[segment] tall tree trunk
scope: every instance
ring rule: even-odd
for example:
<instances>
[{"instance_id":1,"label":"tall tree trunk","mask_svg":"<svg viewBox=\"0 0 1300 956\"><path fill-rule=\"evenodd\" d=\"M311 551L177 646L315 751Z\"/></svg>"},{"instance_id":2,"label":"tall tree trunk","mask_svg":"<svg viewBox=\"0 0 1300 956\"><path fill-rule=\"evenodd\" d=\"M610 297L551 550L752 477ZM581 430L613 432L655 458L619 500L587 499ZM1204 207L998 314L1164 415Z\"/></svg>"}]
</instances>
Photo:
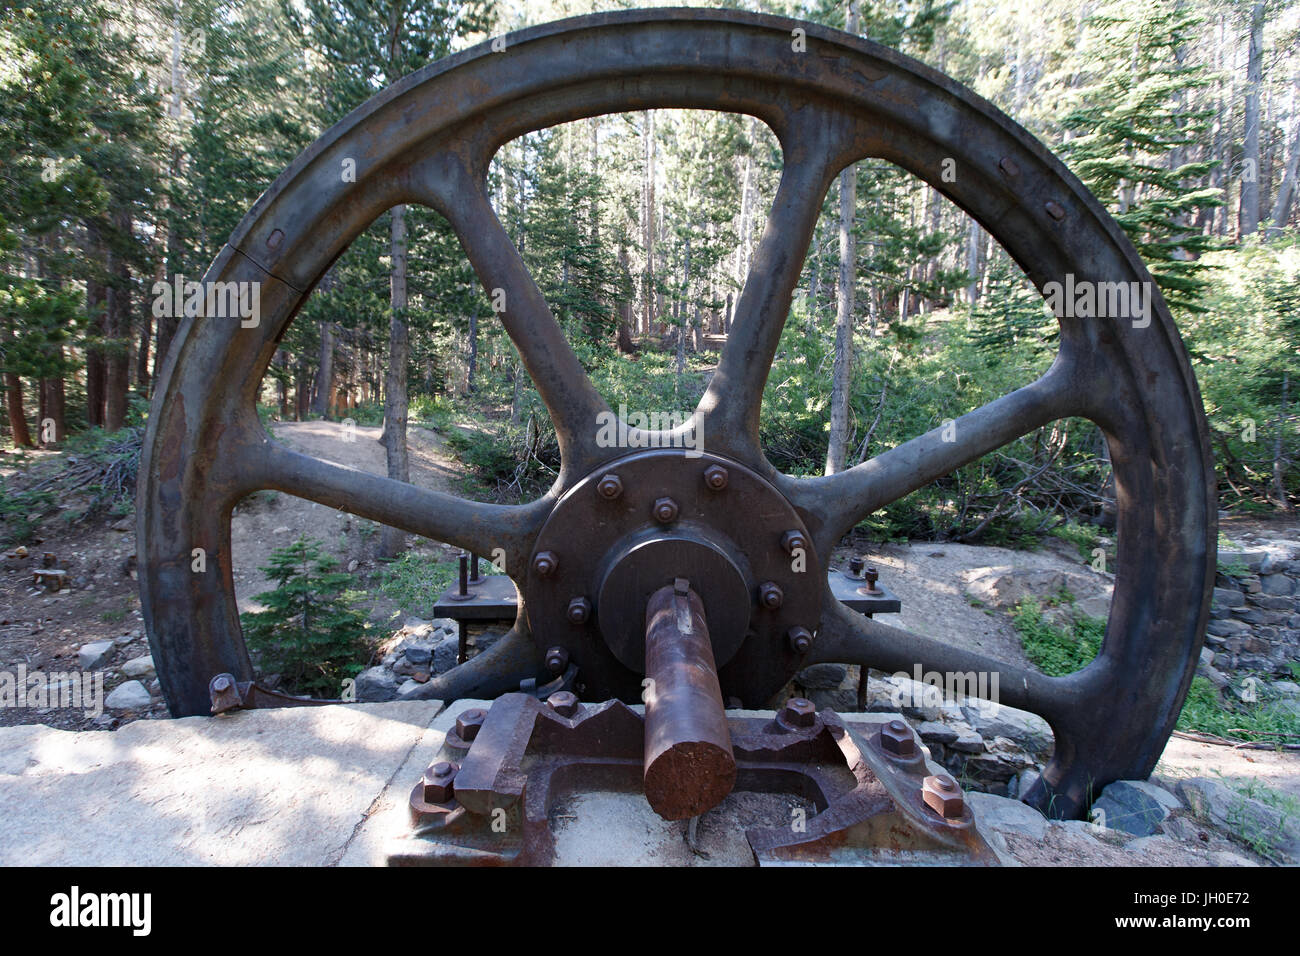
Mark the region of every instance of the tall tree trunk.
<instances>
[{"instance_id":1,"label":"tall tree trunk","mask_svg":"<svg viewBox=\"0 0 1300 956\"><path fill-rule=\"evenodd\" d=\"M1239 232L1242 237L1253 234L1258 230L1260 210L1260 91L1263 75L1262 39L1265 17L1265 3L1259 2L1252 7L1249 43L1243 153L1243 171L1240 197Z\"/></svg>"},{"instance_id":2,"label":"tall tree trunk","mask_svg":"<svg viewBox=\"0 0 1300 956\"><path fill-rule=\"evenodd\" d=\"M616 341L616 349L623 354L630 354L636 351L632 335L632 327L635 320L635 306L633 302L628 250L625 245L619 249L618 259L620 278L620 289L624 291L617 304L618 322Z\"/></svg>"},{"instance_id":3,"label":"tall tree trunk","mask_svg":"<svg viewBox=\"0 0 1300 956\"><path fill-rule=\"evenodd\" d=\"M849 425L849 406L853 351L853 323L855 307L856 267L856 238L853 230L856 207L856 163L843 170L839 177L839 247L840 259L837 292L836 330L828 445L825 467L825 474L833 474L845 470ZM858 29L858 8L856 2L849 2L846 30L856 35Z\"/></svg>"},{"instance_id":4,"label":"tall tree trunk","mask_svg":"<svg viewBox=\"0 0 1300 956\"><path fill-rule=\"evenodd\" d=\"M33 444L25 417L21 379L16 373L6 372L4 376L6 392L6 403L12 440L15 447L32 447Z\"/></svg>"},{"instance_id":5,"label":"tall tree trunk","mask_svg":"<svg viewBox=\"0 0 1300 956\"><path fill-rule=\"evenodd\" d=\"M468 355L466 375L466 393L472 395L476 386L475 381L477 369L479 345L478 326L478 311L479 307L477 298L475 298L474 305L469 318L468 329Z\"/></svg>"},{"instance_id":6,"label":"tall tree trunk","mask_svg":"<svg viewBox=\"0 0 1300 956\"><path fill-rule=\"evenodd\" d=\"M652 110L646 110L643 124L644 176L643 192L645 213L644 218L645 267L643 286L644 304L642 335L649 335L656 317L655 312L656 295L655 288L655 161L656 146L654 138L654 114Z\"/></svg>"},{"instance_id":7,"label":"tall tree trunk","mask_svg":"<svg viewBox=\"0 0 1300 956\"><path fill-rule=\"evenodd\" d=\"M105 357L105 403L104 428L108 433L121 429L125 423L129 382L129 364L128 345L131 333L131 269L124 255L113 252L110 256L110 282L107 294L107 313L106 330L109 341ZM130 241L132 224L129 211L118 211L115 222L121 243Z\"/></svg>"},{"instance_id":8,"label":"tall tree trunk","mask_svg":"<svg viewBox=\"0 0 1300 956\"><path fill-rule=\"evenodd\" d=\"M409 463L407 445L409 334L406 320L407 300L407 253L406 208L400 205L392 208L390 245L391 261L390 304L391 312L388 363L385 380L384 426L381 438L385 448L388 478L409 483ZM399 529L384 526L379 549L382 557L393 558L406 549L406 534Z\"/></svg>"},{"instance_id":9,"label":"tall tree trunk","mask_svg":"<svg viewBox=\"0 0 1300 956\"><path fill-rule=\"evenodd\" d=\"M325 418L330 415L334 381L334 356L335 348L334 327L331 321L326 320L321 322L318 368L311 409L312 414Z\"/></svg>"},{"instance_id":10,"label":"tall tree trunk","mask_svg":"<svg viewBox=\"0 0 1300 956\"><path fill-rule=\"evenodd\" d=\"M1274 202L1267 231L1267 237L1274 237L1282 231L1289 217L1289 209L1295 190L1298 171L1300 171L1300 104L1297 100L1296 92L1300 87L1300 76L1297 76L1292 87L1291 100L1292 131L1288 154L1282 180Z\"/></svg>"},{"instance_id":11,"label":"tall tree trunk","mask_svg":"<svg viewBox=\"0 0 1300 956\"><path fill-rule=\"evenodd\" d=\"M1289 373L1284 373L1282 383L1281 406L1274 444L1272 470L1273 474L1273 491L1276 503L1281 510L1290 511L1291 508L1284 481L1283 437L1285 430L1289 397Z\"/></svg>"},{"instance_id":12,"label":"tall tree trunk","mask_svg":"<svg viewBox=\"0 0 1300 956\"><path fill-rule=\"evenodd\" d=\"M86 387L88 424L100 427L104 426L105 386L105 376L106 372L105 351L102 344L89 344L86 350ZM88 325L89 338L94 342L101 342L106 335L107 321L107 290L105 285L92 274L86 281ZM94 268L102 265L104 252L96 228L87 227L87 249Z\"/></svg>"}]
</instances>

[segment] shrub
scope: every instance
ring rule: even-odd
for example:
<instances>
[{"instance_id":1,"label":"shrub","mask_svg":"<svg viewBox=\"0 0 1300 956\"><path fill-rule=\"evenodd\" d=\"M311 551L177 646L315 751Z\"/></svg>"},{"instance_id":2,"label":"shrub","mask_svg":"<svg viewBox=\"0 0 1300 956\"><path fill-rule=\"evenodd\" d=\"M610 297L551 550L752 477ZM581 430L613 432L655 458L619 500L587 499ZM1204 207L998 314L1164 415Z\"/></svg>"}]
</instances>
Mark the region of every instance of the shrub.
<instances>
[{"instance_id":1,"label":"shrub","mask_svg":"<svg viewBox=\"0 0 1300 956\"><path fill-rule=\"evenodd\" d=\"M301 537L291 545L275 551L262 571L276 583L275 589L256 596L266 609L241 615L245 641L264 671L279 672L291 690L337 696L342 681L361 672L371 652L366 637L369 625L364 614L356 608L345 589L352 577L335 571L338 562L322 552L320 541Z\"/></svg>"}]
</instances>

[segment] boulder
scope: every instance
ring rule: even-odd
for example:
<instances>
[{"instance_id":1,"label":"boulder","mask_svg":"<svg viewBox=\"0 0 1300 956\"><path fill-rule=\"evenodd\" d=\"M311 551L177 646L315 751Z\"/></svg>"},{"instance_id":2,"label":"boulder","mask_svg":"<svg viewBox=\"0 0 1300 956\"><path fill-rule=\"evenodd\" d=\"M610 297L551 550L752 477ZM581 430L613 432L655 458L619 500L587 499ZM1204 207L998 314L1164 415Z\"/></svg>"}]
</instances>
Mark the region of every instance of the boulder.
<instances>
[{"instance_id":1,"label":"boulder","mask_svg":"<svg viewBox=\"0 0 1300 956\"><path fill-rule=\"evenodd\" d=\"M1037 757L1043 757L1052 751L1054 740L1050 727L1042 718L1034 714L1002 705L981 702L968 704L962 708L964 716L973 729L985 738L1002 737L1009 738L1025 751Z\"/></svg>"},{"instance_id":2,"label":"boulder","mask_svg":"<svg viewBox=\"0 0 1300 956\"><path fill-rule=\"evenodd\" d=\"M136 710L148 707L152 701L148 690L140 681L130 680L120 685L109 694L105 701L107 707L114 710Z\"/></svg>"},{"instance_id":3,"label":"boulder","mask_svg":"<svg viewBox=\"0 0 1300 956\"><path fill-rule=\"evenodd\" d=\"M123 674L133 678L152 677L155 673L155 666L151 655L147 654L127 661L122 667Z\"/></svg>"},{"instance_id":4,"label":"boulder","mask_svg":"<svg viewBox=\"0 0 1300 956\"><path fill-rule=\"evenodd\" d=\"M396 678L390 670L381 666L376 666L363 671L357 676L355 686L357 701L362 702L376 702L389 701L395 699L397 690Z\"/></svg>"},{"instance_id":5,"label":"boulder","mask_svg":"<svg viewBox=\"0 0 1300 956\"><path fill-rule=\"evenodd\" d=\"M102 665L115 645L113 640L102 640L85 644L78 651L78 665L83 670L94 670Z\"/></svg>"},{"instance_id":6,"label":"boulder","mask_svg":"<svg viewBox=\"0 0 1300 956\"><path fill-rule=\"evenodd\" d=\"M841 664L831 663L822 663L809 666L798 672L795 677L796 682L808 689L838 689L847 676L847 667Z\"/></svg>"},{"instance_id":7,"label":"boulder","mask_svg":"<svg viewBox=\"0 0 1300 956\"><path fill-rule=\"evenodd\" d=\"M1143 781L1116 781L1106 786L1098 800L1093 803L1092 810L1104 812L1104 826L1142 837L1148 837L1158 832L1159 825L1181 804L1174 796L1161 788Z\"/></svg>"},{"instance_id":8,"label":"boulder","mask_svg":"<svg viewBox=\"0 0 1300 956\"><path fill-rule=\"evenodd\" d=\"M974 815L977 829L983 834L989 829L1026 836L1036 840L1042 840L1046 834L1047 821L1037 810L1017 800L979 792L966 792L965 798Z\"/></svg>"},{"instance_id":9,"label":"boulder","mask_svg":"<svg viewBox=\"0 0 1300 956\"><path fill-rule=\"evenodd\" d=\"M1207 778L1197 777L1180 781L1177 787L1178 795L1197 816L1250 843L1268 847L1275 854L1291 862L1300 862L1300 821L1259 800L1241 794L1222 783Z\"/></svg>"}]
</instances>

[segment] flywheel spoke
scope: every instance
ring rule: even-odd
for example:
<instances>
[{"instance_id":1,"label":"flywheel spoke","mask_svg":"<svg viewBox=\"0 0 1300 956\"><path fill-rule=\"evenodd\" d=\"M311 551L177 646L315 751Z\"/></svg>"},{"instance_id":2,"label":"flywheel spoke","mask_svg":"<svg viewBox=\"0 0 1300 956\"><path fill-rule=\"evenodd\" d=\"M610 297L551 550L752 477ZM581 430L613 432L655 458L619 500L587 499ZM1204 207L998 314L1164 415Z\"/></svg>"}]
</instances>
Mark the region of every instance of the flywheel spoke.
<instances>
[{"instance_id":1,"label":"flywheel spoke","mask_svg":"<svg viewBox=\"0 0 1300 956\"><path fill-rule=\"evenodd\" d=\"M249 487L273 489L459 547L503 563L508 574L524 567L531 543L546 516L550 502L546 497L528 505L512 506L475 502L380 476L293 451L277 443L268 441L260 448L253 474L249 476Z\"/></svg>"},{"instance_id":2,"label":"flywheel spoke","mask_svg":"<svg viewBox=\"0 0 1300 956\"><path fill-rule=\"evenodd\" d=\"M1078 413L1082 400L1073 364L1059 360L1038 380L895 447L846 471L818 478L794 479L782 476L779 483L795 505L818 517L820 528L816 538L820 550L833 547L852 527L871 513L974 460L1060 418Z\"/></svg>"},{"instance_id":3,"label":"flywheel spoke","mask_svg":"<svg viewBox=\"0 0 1300 956\"><path fill-rule=\"evenodd\" d=\"M1102 657L1089 668L1064 677L1050 677L1029 668L1015 665L878 621L852 611L830 596L824 605L823 618L808 661L853 664L913 676L917 668L944 676L964 675L963 683L973 697L981 694L997 703L1038 714L1054 726L1068 726L1075 711L1095 697L1108 665Z\"/></svg>"},{"instance_id":4,"label":"flywheel spoke","mask_svg":"<svg viewBox=\"0 0 1300 956\"><path fill-rule=\"evenodd\" d=\"M785 165L775 199L736 306L735 317L715 373L697 409L704 420L704 439L711 450L754 463L762 457L759 448L759 417L764 389L826 193L833 177L851 157L852 140L844 120L837 115L809 109L781 135Z\"/></svg>"},{"instance_id":5,"label":"flywheel spoke","mask_svg":"<svg viewBox=\"0 0 1300 956\"><path fill-rule=\"evenodd\" d=\"M608 405L596 390L551 311L541 291L489 202L484 177L458 158L444 155L433 158L428 167L435 172L418 184L427 192L422 201L445 214L460 238L467 255L555 425L564 469L574 474L583 474L611 454L597 445L602 413L610 414Z\"/></svg>"}]
</instances>

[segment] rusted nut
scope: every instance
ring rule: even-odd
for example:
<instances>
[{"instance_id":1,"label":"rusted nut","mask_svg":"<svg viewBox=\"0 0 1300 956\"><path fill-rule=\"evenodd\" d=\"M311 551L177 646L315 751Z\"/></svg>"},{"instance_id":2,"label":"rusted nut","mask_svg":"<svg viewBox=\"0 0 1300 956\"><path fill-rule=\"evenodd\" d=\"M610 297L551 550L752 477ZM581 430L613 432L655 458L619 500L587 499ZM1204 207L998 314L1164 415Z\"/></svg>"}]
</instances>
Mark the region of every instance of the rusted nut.
<instances>
[{"instance_id":1,"label":"rusted nut","mask_svg":"<svg viewBox=\"0 0 1300 956\"><path fill-rule=\"evenodd\" d=\"M547 704L559 715L566 718L571 718L578 712L579 702L575 694L568 691L559 691L550 695L547 700Z\"/></svg>"},{"instance_id":2,"label":"rusted nut","mask_svg":"<svg viewBox=\"0 0 1300 956\"><path fill-rule=\"evenodd\" d=\"M883 749L887 752L900 757L909 757L915 753L915 742L911 731L902 720L892 720L881 726L881 742Z\"/></svg>"},{"instance_id":3,"label":"rusted nut","mask_svg":"<svg viewBox=\"0 0 1300 956\"><path fill-rule=\"evenodd\" d=\"M438 804L450 802L454 795L454 779L459 769L457 764L444 761L439 761L426 769L423 779L423 794L425 803Z\"/></svg>"},{"instance_id":4,"label":"rusted nut","mask_svg":"<svg viewBox=\"0 0 1300 956\"><path fill-rule=\"evenodd\" d=\"M793 729L807 729L815 726L816 714L815 706L809 699L798 697L788 699L778 714L778 722Z\"/></svg>"},{"instance_id":5,"label":"rusted nut","mask_svg":"<svg viewBox=\"0 0 1300 956\"><path fill-rule=\"evenodd\" d=\"M557 675L562 674L568 665L569 659L569 652L564 648L557 646L553 646L547 650L545 658L545 666L550 673Z\"/></svg>"},{"instance_id":6,"label":"rusted nut","mask_svg":"<svg viewBox=\"0 0 1300 956\"><path fill-rule=\"evenodd\" d=\"M948 775L932 775L923 779L922 796L925 804L945 819L956 819L962 815L964 807L963 796L955 781Z\"/></svg>"},{"instance_id":7,"label":"rusted nut","mask_svg":"<svg viewBox=\"0 0 1300 956\"><path fill-rule=\"evenodd\" d=\"M873 593L879 593L879 589L877 583L879 576L878 570L873 566L866 568L864 575L868 590Z\"/></svg>"},{"instance_id":8,"label":"rusted nut","mask_svg":"<svg viewBox=\"0 0 1300 956\"><path fill-rule=\"evenodd\" d=\"M230 689L232 685L232 678L228 675L224 674L220 674L212 680L211 690L217 693L224 693Z\"/></svg>"},{"instance_id":9,"label":"rusted nut","mask_svg":"<svg viewBox=\"0 0 1300 956\"><path fill-rule=\"evenodd\" d=\"M805 535L800 530L789 530L783 534L781 542L783 549L789 554L793 556L798 552L807 552L807 541Z\"/></svg>"},{"instance_id":10,"label":"rusted nut","mask_svg":"<svg viewBox=\"0 0 1300 956\"><path fill-rule=\"evenodd\" d=\"M458 715L456 722L456 734L464 741L468 743L474 740L486 719L486 711L480 708L475 708L464 711Z\"/></svg>"},{"instance_id":11,"label":"rusted nut","mask_svg":"<svg viewBox=\"0 0 1300 956\"><path fill-rule=\"evenodd\" d=\"M720 491L727 487L729 480L729 472L724 466L714 464L707 468L704 473L704 479L706 484L711 490Z\"/></svg>"},{"instance_id":12,"label":"rusted nut","mask_svg":"<svg viewBox=\"0 0 1300 956\"><path fill-rule=\"evenodd\" d=\"M863 558L855 555L849 559L849 568L850 574L856 577L861 575L865 566L865 562Z\"/></svg>"},{"instance_id":13,"label":"rusted nut","mask_svg":"<svg viewBox=\"0 0 1300 956\"><path fill-rule=\"evenodd\" d=\"M553 574L558 566L558 557L551 551L541 551L533 558L533 570L541 577L547 577Z\"/></svg>"},{"instance_id":14,"label":"rusted nut","mask_svg":"<svg viewBox=\"0 0 1300 956\"><path fill-rule=\"evenodd\" d=\"M602 497L608 500L613 500L619 498L623 492L623 484L619 476L613 473L608 473L601 477L596 486L598 494Z\"/></svg>"},{"instance_id":15,"label":"rusted nut","mask_svg":"<svg viewBox=\"0 0 1300 956\"><path fill-rule=\"evenodd\" d=\"M652 513L656 521L666 525L676 520L679 514L679 508L676 502L670 497L661 497L654 502Z\"/></svg>"},{"instance_id":16,"label":"rusted nut","mask_svg":"<svg viewBox=\"0 0 1300 956\"><path fill-rule=\"evenodd\" d=\"M759 602L765 609L774 610L780 608L784 599L783 590L774 582L768 581L760 585L759 592Z\"/></svg>"},{"instance_id":17,"label":"rusted nut","mask_svg":"<svg viewBox=\"0 0 1300 956\"><path fill-rule=\"evenodd\" d=\"M567 609L566 615L570 623L577 625L586 623L590 617L591 609L590 601L584 596L579 596L571 599Z\"/></svg>"},{"instance_id":18,"label":"rusted nut","mask_svg":"<svg viewBox=\"0 0 1300 956\"><path fill-rule=\"evenodd\" d=\"M812 635L806 628L800 627L793 627L787 633L787 641L791 650L800 655L805 654L810 648L813 640Z\"/></svg>"}]
</instances>

